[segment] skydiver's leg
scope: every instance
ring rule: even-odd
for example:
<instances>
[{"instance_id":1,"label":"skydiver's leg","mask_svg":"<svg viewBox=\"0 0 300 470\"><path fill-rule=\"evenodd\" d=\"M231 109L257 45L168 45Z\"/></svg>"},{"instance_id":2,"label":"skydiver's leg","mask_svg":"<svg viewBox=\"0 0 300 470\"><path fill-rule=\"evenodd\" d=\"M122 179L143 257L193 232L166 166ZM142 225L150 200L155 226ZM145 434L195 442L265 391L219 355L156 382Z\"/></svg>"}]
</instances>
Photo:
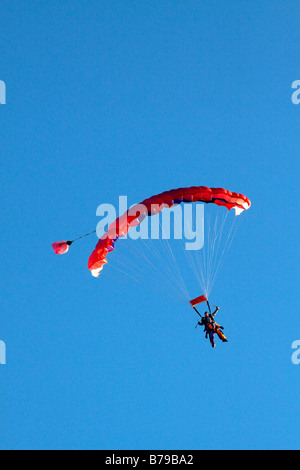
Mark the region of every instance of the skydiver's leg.
<instances>
[{"instance_id":1,"label":"skydiver's leg","mask_svg":"<svg viewBox=\"0 0 300 470\"><path fill-rule=\"evenodd\" d=\"M209 324L208 327L209 337L212 347L215 348L215 333L214 328L212 324Z\"/></svg>"},{"instance_id":2,"label":"skydiver's leg","mask_svg":"<svg viewBox=\"0 0 300 470\"><path fill-rule=\"evenodd\" d=\"M215 348L216 344L215 346L215 334L213 330L211 330L209 334L210 341L213 348Z\"/></svg>"},{"instance_id":3,"label":"skydiver's leg","mask_svg":"<svg viewBox=\"0 0 300 470\"><path fill-rule=\"evenodd\" d=\"M223 333L220 329L216 327L215 329L215 333L217 333L218 337L224 342L228 342L228 341L224 334Z\"/></svg>"}]
</instances>

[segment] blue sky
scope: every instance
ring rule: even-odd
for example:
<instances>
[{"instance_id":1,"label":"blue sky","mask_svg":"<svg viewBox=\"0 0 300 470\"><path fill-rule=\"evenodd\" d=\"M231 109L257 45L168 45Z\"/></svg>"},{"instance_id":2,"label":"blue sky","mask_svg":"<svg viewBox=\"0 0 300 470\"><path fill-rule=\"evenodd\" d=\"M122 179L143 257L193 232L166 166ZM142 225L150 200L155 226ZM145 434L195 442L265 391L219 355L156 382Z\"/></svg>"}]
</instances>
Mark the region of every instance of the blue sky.
<instances>
[{"instance_id":1,"label":"blue sky","mask_svg":"<svg viewBox=\"0 0 300 470\"><path fill-rule=\"evenodd\" d=\"M0 340L7 344L7 366L0 366L1 386L0 416L2 449L262 449L299 449L300 417L299 408L300 368L291 363L291 342L300 339L297 289L299 285L297 235L299 231L299 131L300 107L291 104L292 82L299 79L299 6L297 1L155 1L55 1L48 2L4 1L1 7L1 32L0 77L7 85L7 104L0 107L1 142L2 228ZM96 242L96 236L85 240L64 257L54 257L51 242L76 237L97 226L96 207L103 202L116 204L120 195L128 195L130 204L167 189L189 185L222 186L248 195L254 204L246 215L213 293L213 302L222 305L222 317L230 343L212 350L195 327L195 318L189 308L142 285L125 282L121 274L108 267L102 279L94 280L87 269L87 259Z\"/></svg>"}]
</instances>

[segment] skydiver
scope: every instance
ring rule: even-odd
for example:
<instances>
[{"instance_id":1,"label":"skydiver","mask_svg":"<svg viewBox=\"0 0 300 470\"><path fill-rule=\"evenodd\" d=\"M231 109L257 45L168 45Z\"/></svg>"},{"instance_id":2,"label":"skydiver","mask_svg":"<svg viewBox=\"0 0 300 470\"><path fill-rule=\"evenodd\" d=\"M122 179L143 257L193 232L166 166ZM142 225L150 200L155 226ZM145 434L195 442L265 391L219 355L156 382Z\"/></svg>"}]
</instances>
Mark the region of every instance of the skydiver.
<instances>
[{"instance_id":1,"label":"skydiver","mask_svg":"<svg viewBox=\"0 0 300 470\"><path fill-rule=\"evenodd\" d=\"M216 323L214 318L219 310L219 307L216 307L216 310L212 313L205 312L205 316L203 317L202 317L194 306L195 311L201 316L201 321L196 325L204 326L204 331L206 334L206 339L209 336L210 341L213 348L215 348L215 334L217 334L222 341L223 342L228 342L228 341L222 331L224 328Z\"/></svg>"}]
</instances>

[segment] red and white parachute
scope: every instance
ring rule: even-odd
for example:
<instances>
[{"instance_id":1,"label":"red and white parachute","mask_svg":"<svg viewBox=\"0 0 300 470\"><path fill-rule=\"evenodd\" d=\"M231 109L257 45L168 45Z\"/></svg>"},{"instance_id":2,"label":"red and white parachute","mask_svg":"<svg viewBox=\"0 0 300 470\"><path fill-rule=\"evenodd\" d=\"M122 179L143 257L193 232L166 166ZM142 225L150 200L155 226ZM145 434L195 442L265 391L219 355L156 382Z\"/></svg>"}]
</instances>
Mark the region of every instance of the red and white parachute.
<instances>
[{"instance_id":1,"label":"red and white parachute","mask_svg":"<svg viewBox=\"0 0 300 470\"><path fill-rule=\"evenodd\" d=\"M107 255L115 249L115 244L118 239L126 236L132 227L136 227L142 223L146 217L157 215L163 210L169 209L179 204L186 203L204 203L215 207L214 219L210 218L206 222L206 229L209 233L205 238L205 242L203 250L204 262L204 266L196 265L195 259L191 265L203 288L207 298L217 273L214 270L218 271L223 258L231 244L231 236L235 234L233 228L236 217L244 211L249 209L251 205L250 200L244 195L221 188L210 188L202 186L193 186L193 187L174 189L151 197L132 207L112 223L101 237L98 242L88 261L88 267L94 277L98 277L104 266L107 262ZM221 242L220 241L223 234L226 221L229 213L233 208L235 212L235 216L224 249L220 251ZM72 242L58 242L52 245L56 254L63 254L67 252ZM226 213L219 214L219 210L223 211L227 209ZM215 258L220 255L222 259L219 261ZM130 261L126 266L130 269Z\"/></svg>"}]
</instances>

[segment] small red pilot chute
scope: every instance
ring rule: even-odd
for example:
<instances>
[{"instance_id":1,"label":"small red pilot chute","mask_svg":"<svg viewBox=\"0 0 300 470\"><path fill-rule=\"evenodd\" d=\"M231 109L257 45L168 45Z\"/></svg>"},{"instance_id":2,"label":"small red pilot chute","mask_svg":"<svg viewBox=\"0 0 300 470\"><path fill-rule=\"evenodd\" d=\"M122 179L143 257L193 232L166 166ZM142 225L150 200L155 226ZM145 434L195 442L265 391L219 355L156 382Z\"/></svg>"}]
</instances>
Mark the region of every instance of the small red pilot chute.
<instances>
[{"instance_id":1,"label":"small red pilot chute","mask_svg":"<svg viewBox=\"0 0 300 470\"><path fill-rule=\"evenodd\" d=\"M191 306L194 307L204 302L206 302L209 300L203 295L201 296L200 296L190 301Z\"/></svg>"},{"instance_id":2,"label":"small red pilot chute","mask_svg":"<svg viewBox=\"0 0 300 470\"><path fill-rule=\"evenodd\" d=\"M61 241L53 243L52 246L55 253L55 254L60 255L62 255L68 252L71 245L75 242L90 235L95 233L99 230L101 230L101 228L96 230L95 230L77 238L71 241Z\"/></svg>"},{"instance_id":3,"label":"small red pilot chute","mask_svg":"<svg viewBox=\"0 0 300 470\"><path fill-rule=\"evenodd\" d=\"M67 241L59 241L61 242L56 242L52 244L53 249L56 255L62 255L68 252L69 248L72 243L73 242Z\"/></svg>"}]
</instances>

